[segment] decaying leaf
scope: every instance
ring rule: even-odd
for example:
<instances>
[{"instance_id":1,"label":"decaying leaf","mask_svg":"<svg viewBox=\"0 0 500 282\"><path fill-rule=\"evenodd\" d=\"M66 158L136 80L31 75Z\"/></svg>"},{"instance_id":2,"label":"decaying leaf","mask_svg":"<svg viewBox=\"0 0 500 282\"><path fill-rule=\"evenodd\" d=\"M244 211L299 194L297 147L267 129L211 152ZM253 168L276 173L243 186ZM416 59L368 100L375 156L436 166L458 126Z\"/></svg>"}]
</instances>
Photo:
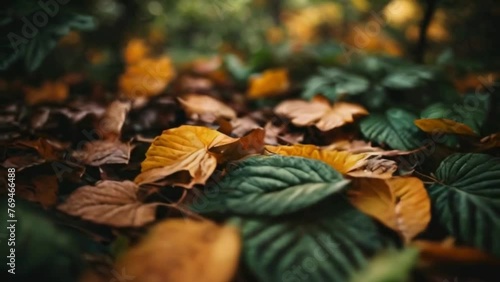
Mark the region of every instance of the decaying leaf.
<instances>
[{"instance_id":1,"label":"decaying leaf","mask_svg":"<svg viewBox=\"0 0 500 282\"><path fill-rule=\"evenodd\" d=\"M108 140L117 140L121 134L121 130L126 118L126 116L131 106L129 102L113 101L107 108L105 113L102 118L101 118L97 127L97 130L102 138Z\"/></svg>"},{"instance_id":2,"label":"decaying leaf","mask_svg":"<svg viewBox=\"0 0 500 282\"><path fill-rule=\"evenodd\" d=\"M186 112L190 118L195 119L207 120L212 122L218 118L225 118L231 120L236 118L236 113L233 109L221 102L207 95L193 94L189 94L178 99Z\"/></svg>"},{"instance_id":3,"label":"decaying leaf","mask_svg":"<svg viewBox=\"0 0 500 282\"><path fill-rule=\"evenodd\" d=\"M127 164L129 160L131 148L129 143L122 143L118 141L96 140L91 142L85 143L84 147L80 150L72 152L72 157L80 163L87 165L94 166L99 166L105 164Z\"/></svg>"},{"instance_id":4,"label":"decaying leaf","mask_svg":"<svg viewBox=\"0 0 500 282\"><path fill-rule=\"evenodd\" d=\"M321 148L331 150L346 151L357 154L358 153L364 153L368 155L379 156L389 156L408 155L415 151L388 150L385 150L379 147L373 147L371 142L367 142L363 140L354 140L342 139L334 142L327 146Z\"/></svg>"},{"instance_id":5,"label":"decaying leaf","mask_svg":"<svg viewBox=\"0 0 500 282\"><path fill-rule=\"evenodd\" d=\"M187 188L191 188L194 184L204 184L216 168L218 159L228 159L230 155L234 154L237 158L242 156L246 149L254 149L253 142L259 143L262 142L257 136L244 137L241 139L232 138L217 131L205 127L184 125L180 127L167 130L157 137L151 145L146 154L146 158L141 165L141 174L136 177L135 182L139 184L150 183L163 179L178 172L187 171L191 178L186 182L185 178L179 179L174 178L168 180L169 183ZM210 151L228 144L232 144L238 148L243 149L234 149L230 146L225 147L216 154ZM225 156L216 156L219 153ZM260 134L257 130L254 134ZM240 140L245 142L239 143Z\"/></svg>"},{"instance_id":6,"label":"decaying leaf","mask_svg":"<svg viewBox=\"0 0 500 282\"><path fill-rule=\"evenodd\" d=\"M415 125L421 129L422 131L430 133L437 132L452 134L456 134L472 136L477 136L477 133L467 125L450 119L440 118L434 119L419 119L414 121Z\"/></svg>"},{"instance_id":7,"label":"decaying leaf","mask_svg":"<svg viewBox=\"0 0 500 282\"><path fill-rule=\"evenodd\" d=\"M365 165L355 170L348 173L349 176L356 177L365 177L374 178L387 179L392 178L393 174L397 169L397 164L395 161L381 158L379 156L368 159Z\"/></svg>"},{"instance_id":8,"label":"decaying leaf","mask_svg":"<svg viewBox=\"0 0 500 282\"><path fill-rule=\"evenodd\" d=\"M121 75L119 79L119 87L121 92L127 97L132 99L142 97L148 97L160 94L166 87L175 75L175 70L169 57L165 56L157 58L146 58L141 60L135 64L128 65L124 74Z\"/></svg>"},{"instance_id":9,"label":"decaying leaf","mask_svg":"<svg viewBox=\"0 0 500 282\"><path fill-rule=\"evenodd\" d=\"M212 282L227 282L231 281L237 269L240 253L241 245L239 232L236 228L229 226L219 226L209 221L197 221L185 219L174 219L161 222L154 227L139 245L131 249L117 262L116 269L125 269L131 282L161 281L178 282L197 282L201 281Z\"/></svg>"},{"instance_id":10,"label":"decaying leaf","mask_svg":"<svg viewBox=\"0 0 500 282\"><path fill-rule=\"evenodd\" d=\"M291 119L292 123L298 126L307 126L314 125L322 131L328 131L354 121L355 116L367 115L368 113L366 109L359 105L345 102L339 102L335 103L331 106L327 100L322 98L316 98L311 101L295 100L285 101L279 104L275 109L275 113Z\"/></svg>"},{"instance_id":11,"label":"decaying leaf","mask_svg":"<svg viewBox=\"0 0 500 282\"><path fill-rule=\"evenodd\" d=\"M290 83L288 77L288 71L285 69L271 69L265 71L258 76L250 78L250 85L247 93L248 97L253 99L267 97L277 96L282 94L286 92L290 87Z\"/></svg>"},{"instance_id":12,"label":"decaying leaf","mask_svg":"<svg viewBox=\"0 0 500 282\"><path fill-rule=\"evenodd\" d=\"M58 209L68 214L79 217L97 223L118 227L137 227L148 223L154 220L157 204L151 203L146 204L141 202L137 197L137 193L139 188L134 182L128 181L119 182L106 180L98 183L96 186L84 186L79 188L71 194L65 202L58 206Z\"/></svg>"},{"instance_id":13,"label":"decaying leaf","mask_svg":"<svg viewBox=\"0 0 500 282\"><path fill-rule=\"evenodd\" d=\"M421 180L414 177L395 177L390 179L362 178L357 178L353 179L352 187L348 191L349 198L352 204L360 210L369 215L377 219L390 228L396 231L407 241L412 239L426 228L430 220L430 201L427 193Z\"/></svg>"},{"instance_id":14,"label":"decaying leaf","mask_svg":"<svg viewBox=\"0 0 500 282\"><path fill-rule=\"evenodd\" d=\"M353 154L348 152L338 151L323 150L316 146L312 145L301 145L297 144L292 146L265 146L266 150L273 153L282 155L297 156L319 160L328 164L338 171L344 174L361 167L365 165L368 156L364 154Z\"/></svg>"},{"instance_id":15,"label":"decaying leaf","mask_svg":"<svg viewBox=\"0 0 500 282\"><path fill-rule=\"evenodd\" d=\"M27 200L35 202L39 202L42 206L47 207L51 207L57 203L58 181L57 177L54 175L39 175L29 179L24 179L20 181L16 188L16 194L20 197ZM24 183L24 181L28 181L30 183Z\"/></svg>"},{"instance_id":16,"label":"decaying leaf","mask_svg":"<svg viewBox=\"0 0 500 282\"><path fill-rule=\"evenodd\" d=\"M481 141L479 150L487 150L493 148L500 147L500 133L495 133L481 139L480 141L480 143Z\"/></svg>"}]
</instances>

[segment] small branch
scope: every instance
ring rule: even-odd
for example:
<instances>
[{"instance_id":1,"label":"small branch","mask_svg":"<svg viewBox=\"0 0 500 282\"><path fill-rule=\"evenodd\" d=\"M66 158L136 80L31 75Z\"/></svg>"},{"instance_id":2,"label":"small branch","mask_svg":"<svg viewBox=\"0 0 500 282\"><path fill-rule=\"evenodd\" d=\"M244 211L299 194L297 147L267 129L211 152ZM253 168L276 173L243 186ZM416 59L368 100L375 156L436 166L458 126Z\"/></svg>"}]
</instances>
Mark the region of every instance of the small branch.
<instances>
[{"instance_id":1,"label":"small branch","mask_svg":"<svg viewBox=\"0 0 500 282\"><path fill-rule=\"evenodd\" d=\"M425 12L424 17L421 23L420 28L419 37L416 49L416 56L415 58L417 63L422 63L423 61L428 42L427 38L427 34L428 28L431 22L436 9L438 0L426 0L427 3Z\"/></svg>"}]
</instances>

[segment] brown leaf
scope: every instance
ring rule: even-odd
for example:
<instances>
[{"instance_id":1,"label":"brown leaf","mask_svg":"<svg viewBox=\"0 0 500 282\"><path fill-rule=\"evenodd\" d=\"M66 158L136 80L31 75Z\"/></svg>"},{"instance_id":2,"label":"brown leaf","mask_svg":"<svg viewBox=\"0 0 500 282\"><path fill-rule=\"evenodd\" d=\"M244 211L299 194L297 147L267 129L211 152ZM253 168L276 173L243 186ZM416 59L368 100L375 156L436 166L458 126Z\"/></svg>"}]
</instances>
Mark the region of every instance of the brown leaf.
<instances>
[{"instance_id":1,"label":"brown leaf","mask_svg":"<svg viewBox=\"0 0 500 282\"><path fill-rule=\"evenodd\" d=\"M421 232L425 230L430 220L430 201L422 181L414 177L396 177L389 179L363 178L353 178L352 186L348 191L348 195L352 204L360 210L369 215L377 219L384 224L397 232L407 241L409 241Z\"/></svg>"},{"instance_id":2,"label":"brown leaf","mask_svg":"<svg viewBox=\"0 0 500 282\"><path fill-rule=\"evenodd\" d=\"M297 126L307 126L314 125L322 131L328 131L335 128L340 127L345 124L353 122L355 116L363 115L367 115L368 113L362 106L355 104L343 102L338 102L330 106L329 102L320 98L316 98L310 102L301 100L291 100L280 103L275 109L275 113L291 119L292 123Z\"/></svg>"},{"instance_id":3,"label":"brown leaf","mask_svg":"<svg viewBox=\"0 0 500 282\"><path fill-rule=\"evenodd\" d=\"M113 141L118 140L121 134L121 130L126 118L126 116L131 106L129 102L113 101L107 108L105 113L100 120L98 125L96 129L101 137L102 139Z\"/></svg>"},{"instance_id":4,"label":"brown leaf","mask_svg":"<svg viewBox=\"0 0 500 282\"><path fill-rule=\"evenodd\" d=\"M243 136L252 130L256 128L260 128L260 125L256 122L250 117L246 116L247 117L237 118L230 121L232 128L232 133L234 136L241 137Z\"/></svg>"},{"instance_id":5,"label":"brown leaf","mask_svg":"<svg viewBox=\"0 0 500 282\"><path fill-rule=\"evenodd\" d=\"M385 159L379 157L375 157L367 160L366 164L362 167L353 171L349 172L348 175L352 177L364 177L373 178L388 179L393 177L393 173L398 169L396 162L391 160Z\"/></svg>"},{"instance_id":6,"label":"brown leaf","mask_svg":"<svg viewBox=\"0 0 500 282\"><path fill-rule=\"evenodd\" d=\"M35 176L29 177L29 183L25 183L21 179L21 182L17 186L16 192L18 196L29 201L38 202L43 206L47 208L52 206L56 204L57 200L58 186L59 186L57 177L54 175L39 175Z\"/></svg>"},{"instance_id":7,"label":"brown leaf","mask_svg":"<svg viewBox=\"0 0 500 282\"><path fill-rule=\"evenodd\" d=\"M234 110L223 103L207 95L193 94L189 94L177 99L180 101L181 105L191 119L197 120L199 119L208 122L212 122L219 118L223 118L232 119L236 118L236 113Z\"/></svg>"},{"instance_id":8,"label":"brown leaf","mask_svg":"<svg viewBox=\"0 0 500 282\"><path fill-rule=\"evenodd\" d=\"M83 149L72 153L72 157L76 159L80 163L87 165L94 166L99 166L105 164L126 164L129 162L131 149L129 143L122 143L118 141L96 140L85 144Z\"/></svg>"},{"instance_id":9,"label":"brown leaf","mask_svg":"<svg viewBox=\"0 0 500 282\"><path fill-rule=\"evenodd\" d=\"M134 182L128 181L119 182L106 180L98 183L96 186L83 186L74 191L63 204L59 205L58 209L68 214L82 218L96 223L119 227L136 227L141 226L154 220L157 204L146 204L139 201L137 195L139 188Z\"/></svg>"},{"instance_id":10,"label":"brown leaf","mask_svg":"<svg viewBox=\"0 0 500 282\"><path fill-rule=\"evenodd\" d=\"M365 153L369 155L376 156L390 156L407 155L417 150L412 151L408 151L392 150L387 151L379 147L372 147L371 142L367 142L363 140L354 140L342 139L337 141L327 146L322 148L332 150L347 151L353 153Z\"/></svg>"},{"instance_id":11,"label":"brown leaf","mask_svg":"<svg viewBox=\"0 0 500 282\"><path fill-rule=\"evenodd\" d=\"M207 221L200 222L192 220L173 219L164 221L154 227L139 245L129 250L117 263L116 269L124 269L131 278L131 282L161 281L178 282L227 282L231 281L237 269L241 246L239 233L236 228L229 226L218 226L211 222Z\"/></svg>"}]
</instances>

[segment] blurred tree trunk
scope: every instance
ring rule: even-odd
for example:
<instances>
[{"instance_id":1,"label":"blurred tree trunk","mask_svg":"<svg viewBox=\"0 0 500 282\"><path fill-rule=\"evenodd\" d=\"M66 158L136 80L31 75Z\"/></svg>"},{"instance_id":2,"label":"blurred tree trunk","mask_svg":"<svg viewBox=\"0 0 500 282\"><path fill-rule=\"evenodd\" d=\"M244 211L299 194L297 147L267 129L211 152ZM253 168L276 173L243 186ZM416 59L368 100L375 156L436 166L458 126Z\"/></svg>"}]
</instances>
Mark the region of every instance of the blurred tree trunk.
<instances>
[{"instance_id":1,"label":"blurred tree trunk","mask_svg":"<svg viewBox=\"0 0 500 282\"><path fill-rule=\"evenodd\" d=\"M432 19L435 12L438 0L425 0L426 4L424 17L422 20L420 28L419 37L416 49L415 59L417 63L422 63L424 59L425 55L425 50L427 46L428 42L427 37L427 31Z\"/></svg>"}]
</instances>

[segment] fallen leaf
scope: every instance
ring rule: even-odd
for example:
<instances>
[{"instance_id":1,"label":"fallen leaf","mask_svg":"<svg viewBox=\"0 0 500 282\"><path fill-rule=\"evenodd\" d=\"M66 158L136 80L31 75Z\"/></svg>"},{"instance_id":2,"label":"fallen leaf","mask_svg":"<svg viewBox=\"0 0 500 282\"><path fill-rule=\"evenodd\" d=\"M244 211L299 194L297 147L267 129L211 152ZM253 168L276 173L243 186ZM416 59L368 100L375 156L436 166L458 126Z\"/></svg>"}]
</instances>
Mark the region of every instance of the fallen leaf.
<instances>
[{"instance_id":1,"label":"fallen leaf","mask_svg":"<svg viewBox=\"0 0 500 282\"><path fill-rule=\"evenodd\" d=\"M136 177L135 182L139 184L150 183L160 180L179 172L186 171L189 173L189 179L169 179L172 184L187 188L191 188L196 184L204 184L216 168L218 159L228 159L231 154L235 157L240 157L243 153L245 149L253 149L253 141L258 146L260 141L257 137L263 135L257 131L249 137L245 139L241 139L232 138L217 131L205 127L184 125L177 128L170 129L165 131L153 141L146 154L146 158L141 165L142 169L141 174ZM228 144L232 144L237 147L227 146L217 152L217 148ZM243 151L237 149L242 147ZM240 139L243 143L238 143ZM227 153L223 152L228 149Z\"/></svg>"},{"instance_id":2,"label":"fallen leaf","mask_svg":"<svg viewBox=\"0 0 500 282\"><path fill-rule=\"evenodd\" d=\"M226 118L231 120L236 118L236 113L234 110L223 103L207 95L193 94L189 94L178 99L181 105L186 112L190 118L195 120L199 119L206 120L200 117L208 116L210 121L212 122L219 118Z\"/></svg>"},{"instance_id":3,"label":"fallen leaf","mask_svg":"<svg viewBox=\"0 0 500 282\"><path fill-rule=\"evenodd\" d=\"M118 141L96 140L94 141L85 143L85 144L82 150L72 152L72 157L79 163L92 166L99 166L105 164L126 164L129 162L131 149L129 143L122 143Z\"/></svg>"},{"instance_id":4,"label":"fallen leaf","mask_svg":"<svg viewBox=\"0 0 500 282\"><path fill-rule=\"evenodd\" d=\"M121 75L119 79L119 87L124 96L131 99L154 96L160 94L166 87L175 75L175 70L169 57L163 55L162 57L153 59L154 58L149 58L143 59L136 63L137 64L128 65L124 74Z\"/></svg>"},{"instance_id":5,"label":"fallen leaf","mask_svg":"<svg viewBox=\"0 0 500 282\"><path fill-rule=\"evenodd\" d=\"M119 227L138 227L148 223L154 220L157 204L153 203L146 204L141 202L137 197L137 193L140 189L134 182L128 181L119 182L106 180L100 182L95 186L84 186L79 188L70 195L65 202L58 206L58 209L73 216L77 216L96 223Z\"/></svg>"},{"instance_id":6,"label":"fallen leaf","mask_svg":"<svg viewBox=\"0 0 500 282\"><path fill-rule=\"evenodd\" d=\"M279 104L275 109L276 114L290 118L292 123L297 126L307 126L314 125L322 131L328 131L354 121L354 116L366 115L369 113L362 106L355 104L343 102L335 102L332 107L327 100L321 99L313 99L312 101L294 100L285 101Z\"/></svg>"},{"instance_id":7,"label":"fallen leaf","mask_svg":"<svg viewBox=\"0 0 500 282\"><path fill-rule=\"evenodd\" d=\"M480 146L479 151L482 151L487 150L493 148L500 147L500 133L495 133L481 139L480 142L482 142L478 145Z\"/></svg>"},{"instance_id":8,"label":"fallen leaf","mask_svg":"<svg viewBox=\"0 0 500 282\"><path fill-rule=\"evenodd\" d=\"M232 134L235 136L240 137L246 134L251 131L251 130L256 128L260 128L260 126L255 120L248 116L240 118L238 118L234 119L230 121L232 128Z\"/></svg>"},{"instance_id":9,"label":"fallen leaf","mask_svg":"<svg viewBox=\"0 0 500 282\"><path fill-rule=\"evenodd\" d=\"M288 70L279 68L281 69L273 69L267 70L258 76L250 78L250 85L247 93L248 97L254 99L267 97L278 96L286 92L290 88L290 83L288 77Z\"/></svg>"},{"instance_id":10,"label":"fallen leaf","mask_svg":"<svg viewBox=\"0 0 500 282\"><path fill-rule=\"evenodd\" d=\"M55 175L38 175L33 177L29 177L20 181L16 188L16 195L26 200L40 203L43 206L47 208L57 204L58 180ZM24 183L27 179L29 183Z\"/></svg>"},{"instance_id":11,"label":"fallen leaf","mask_svg":"<svg viewBox=\"0 0 500 282\"><path fill-rule=\"evenodd\" d=\"M418 119L414 121L415 125L423 131L429 133L433 133L438 132L450 134L456 134L472 136L477 136L477 133L467 125L453 120L442 118L438 118L434 119Z\"/></svg>"},{"instance_id":12,"label":"fallen leaf","mask_svg":"<svg viewBox=\"0 0 500 282\"><path fill-rule=\"evenodd\" d=\"M348 195L351 203L360 210L376 219L397 232L408 242L417 235L426 229L431 217L430 210L430 201L427 193L421 180L414 177L395 177L390 179L362 178L354 178L351 187L348 191Z\"/></svg>"},{"instance_id":13,"label":"fallen leaf","mask_svg":"<svg viewBox=\"0 0 500 282\"><path fill-rule=\"evenodd\" d=\"M121 133L122 127L125 121L127 113L129 112L131 106L129 102L113 101L107 108L97 127L97 130L100 136L104 139L113 141L119 139Z\"/></svg>"},{"instance_id":14,"label":"fallen leaf","mask_svg":"<svg viewBox=\"0 0 500 282\"><path fill-rule=\"evenodd\" d=\"M128 41L123 53L123 56L127 64L134 64L145 58L149 53L149 48L146 44L142 39L135 38Z\"/></svg>"},{"instance_id":15,"label":"fallen leaf","mask_svg":"<svg viewBox=\"0 0 500 282\"><path fill-rule=\"evenodd\" d=\"M229 226L220 226L208 221L197 221L186 219L174 219L161 222L153 228L140 244L129 250L116 264L116 269L124 269L132 281L152 281L187 282L205 281L210 282L227 282L231 281L236 272L240 254L241 245L239 232L236 228Z\"/></svg>"},{"instance_id":16,"label":"fallen leaf","mask_svg":"<svg viewBox=\"0 0 500 282\"><path fill-rule=\"evenodd\" d=\"M28 104L32 105L44 102L61 102L65 100L68 96L69 91L68 87L64 82L58 81L45 81L39 88L29 87L24 88L25 99Z\"/></svg>"},{"instance_id":17,"label":"fallen leaf","mask_svg":"<svg viewBox=\"0 0 500 282\"><path fill-rule=\"evenodd\" d=\"M346 151L357 154L360 153L364 153L368 155L377 156L393 156L406 155L410 154L415 151L385 150L379 147L373 147L371 142L367 142L363 140L353 140L341 139L343 140L338 140L329 145L321 148L331 150Z\"/></svg>"},{"instance_id":18,"label":"fallen leaf","mask_svg":"<svg viewBox=\"0 0 500 282\"><path fill-rule=\"evenodd\" d=\"M297 144L292 146L265 146L266 150L272 153L288 156L297 156L319 160L328 164L336 170L344 174L354 170L363 166L366 164L367 155L363 154L352 154L348 152L323 150L314 145L301 145Z\"/></svg>"},{"instance_id":19,"label":"fallen leaf","mask_svg":"<svg viewBox=\"0 0 500 282\"><path fill-rule=\"evenodd\" d=\"M383 159L378 156L373 158L368 159L365 165L356 170L349 172L348 175L352 177L364 177L373 178L388 179L393 177L393 173L397 170L398 167L396 162L392 160Z\"/></svg>"}]
</instances>

